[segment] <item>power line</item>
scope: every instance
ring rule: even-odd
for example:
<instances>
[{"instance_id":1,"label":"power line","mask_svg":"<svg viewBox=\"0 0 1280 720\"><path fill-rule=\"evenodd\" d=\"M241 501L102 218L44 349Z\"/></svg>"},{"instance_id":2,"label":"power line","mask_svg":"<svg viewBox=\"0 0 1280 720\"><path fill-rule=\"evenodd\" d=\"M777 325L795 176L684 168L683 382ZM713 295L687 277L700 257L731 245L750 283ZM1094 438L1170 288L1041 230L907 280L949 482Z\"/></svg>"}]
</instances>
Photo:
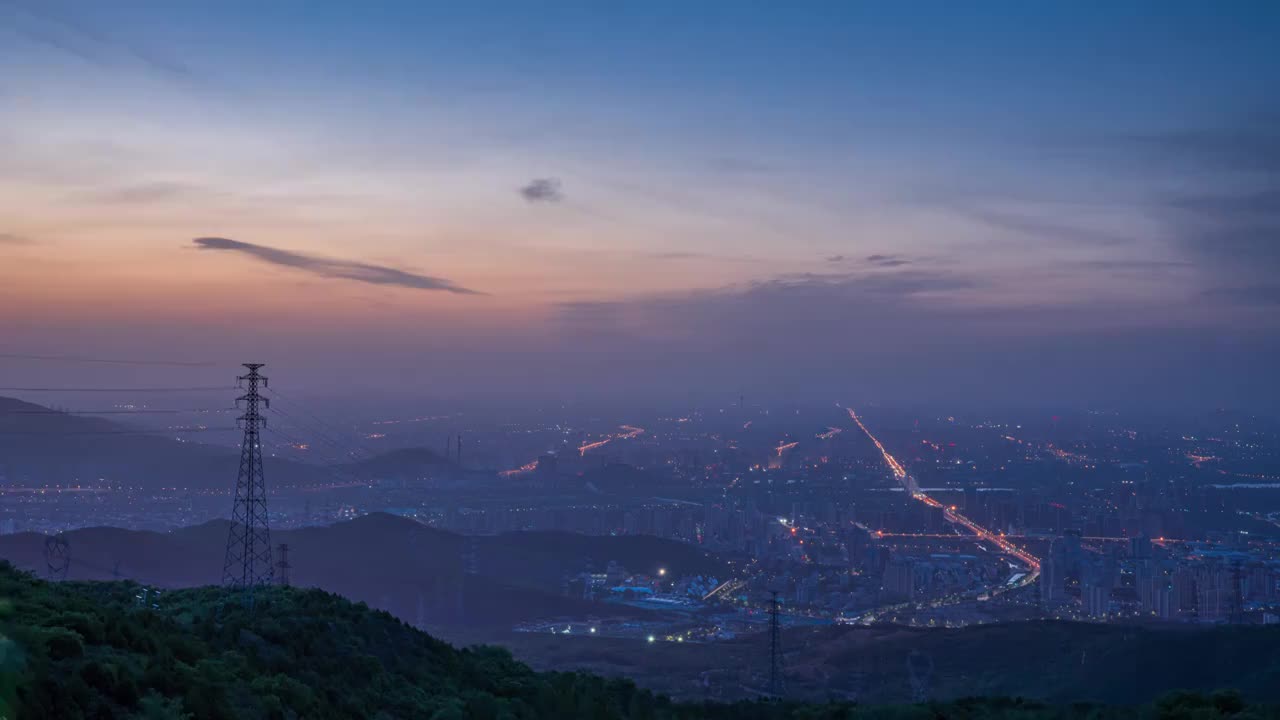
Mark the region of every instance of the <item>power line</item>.
<instances>
[{"instance_id":1,"label":"power line","mask_svg":"<svg viewBox=\"0 0 1280 720\"><path fill-rule=\"evenodd\" d=\"M292 434L280 429L279 423L272 423L268 425L264 425L264 429L271 435L284 442L288 446L296 449L309 448L311 444L303 440Z\"/></svg>"},{"instance_id":2,"label":"power line","mask_svg":"<svg viewBox=\"0 0 1280 720\"><path fill-rule=\"evenodd\" d=\"M349 462L351 458L361 459L358 452L359 448L353 450L344 446L339 442L314 425L309 425L291 414L283 412L277 408L273 408L269 411L275 416L282 419L296 427L298 431L314 435L320 443L328 447L336 453L336 460L344 462Z\"/></svg>"},{"instance_id":3,"label":"power line","mask_svg":"<svg viewBox=\"0 0 1280 720\"><path fill-rule=\"evenodd\" d=\"M54 409L32 410L0 410L0 415L116 415L149 414L223 413L235 411L235 408L200 408L198 409L134 409L120 410L116 409L110 410L60 410Z\"/></svg>"},{"instance_id":4,"label":"power line","mask_svg":"<svg viewBox=\"0 0 1280 720\"><path fill-rule=\"evenodd\" d=\"M272 412L285 418L300 429L314 434L341 456L358 460L370 458L378 454L367 447L358 433L335 426L325 421L298 402L281 395L278 391L273 389L270 394L274 399L281 400L310 417L313 422L306 421L282 410L278 407L272 408ZM348 446L335 439L333 435L345 436L351 441Z\"/></svg>"},{"instance_id":5,"label":"power line","mask_svg":"<svg viewBox=\"0 0 1280 720\"><path fill-rule=\"evenodd\" d=\"M348 436L355 441L353 445L367 456L371 456L375 454L364 446L359 435L354 431L337 427L327 422L299 402L281 394L274 389L270 392L274 398L281 400L305 414L318 426L335 434ZM313 426L311 430L325 437L325 433L318 430ZM293 418L294 424L304 425L299 419ZM327 438L336 445L341 444L329 437ZM283 412L276 408L274 412Z\"/></svg>"},{"instance_id":6,"label":"power line","mask_svg":"<svg viewBox=\"0 0 1280 720\"><path fill-rule=\"evenodd\" d=\"M55 436L61 437L66 436L130 435L162 436L171 433L187 433L233 431L238 430L235 426L221 427L167 428L148 430L111 430L89 431L43 431L39 430L25 431L0 431L0 435Z\"/></svg>"},{"instance_id":7,"label":"power line","mask_svg":"<svg viewBox=\"0 0 1280 720\"><path fill-rule=\"evenodd\" d=\"M274 423L266 427L266 431L276 439L278 444L282 440L285 446L299 451L311 450L313 444L279 428L279 423ZM309 464L315 464L322 467L329 468L333 465L342 463L343 459L340 455L324 456L318 453L313 456L318 462Z\"/></svg>"},{"instance_id":8,"label":"power line","mask_svg":"<svg viewBox=\"0 0 1280 720\"><path fill-rule=\"evenodd\" d=\"M341 466L326 462L317 464L305 463L309 467L313 467L329 474L339 484L349 484L353 485L366 484L368 481L362 481L349 472L343 470ZM277 436L288 444L295 447L308 445L296 437L279 429L275 424L264 426L269 434Z\"/></svg>"},{"instance_id":9,"label":"power line","mask_svg":"<svg viewBox=\"0 0 1280 720\"><path fill-rule=\"evenodd\" d=\"M29 354L10 353L0 353L0 359L12 359L101 364L150 366L193 367L214 367L215 363L204 361L141 360L123 359L94 358L79 356Z\"/></svg>"},{"instance_id":10,"label":"power line","mask_svg":"<svg viewBox=\"0 0 1280 720\"><path fill-rule=\"evenodd\" d=\"M195 386L191 387L152 387L130 388L62 388L40 387L0 387L0 391L37 392L75 392L116 393L132 393L195 392L206 392L210 391L225 392L236 390L232 387L222 386Z\"/></svg>"}]
</instances>

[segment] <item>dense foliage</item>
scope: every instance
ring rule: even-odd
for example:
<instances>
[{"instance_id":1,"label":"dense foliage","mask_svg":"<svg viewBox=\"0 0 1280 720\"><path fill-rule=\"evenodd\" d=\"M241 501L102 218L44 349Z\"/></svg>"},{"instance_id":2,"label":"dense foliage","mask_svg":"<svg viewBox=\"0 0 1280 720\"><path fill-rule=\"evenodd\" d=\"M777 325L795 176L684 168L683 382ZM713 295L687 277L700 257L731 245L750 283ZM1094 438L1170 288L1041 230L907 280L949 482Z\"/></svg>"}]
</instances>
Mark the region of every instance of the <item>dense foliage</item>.
<instances>
[{"instance_id":1,"label":"dense foliage","mask_svg":"<svg viewBox=\"0 0 1280 720\"><path fill-rule=\"evenodd\" d=\"M4 636L0 641L0 718L602 718L745 719L800 718L933 719L937 718L1072 719L1161 717L1173 720L1280 717L1275 708L1248 707L1234 694L1172 696L1151 708L1108 708L1089 706L1050 706L1013 699L988 699L908 706L861 708L848 704L741 703L730 705L678 704L635 687L631 682L577 673L536 673L498 648L455 649L383 613L318 590L271 588L257 593L252 610L216 587L175 591L140 602L141 587L132 583L45 583L0 563L0 604Z\"/></svg>"}]
</instances>

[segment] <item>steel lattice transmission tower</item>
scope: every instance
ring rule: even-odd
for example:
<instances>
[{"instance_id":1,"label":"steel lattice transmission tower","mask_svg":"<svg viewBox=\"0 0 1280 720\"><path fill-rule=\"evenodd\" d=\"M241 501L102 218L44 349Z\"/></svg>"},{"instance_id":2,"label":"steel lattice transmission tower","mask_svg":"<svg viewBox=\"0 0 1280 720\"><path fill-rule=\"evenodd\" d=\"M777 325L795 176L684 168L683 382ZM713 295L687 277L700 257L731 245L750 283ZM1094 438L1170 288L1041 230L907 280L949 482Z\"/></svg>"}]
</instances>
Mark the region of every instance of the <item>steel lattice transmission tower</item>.
<instances>
[{"instance_id":1,"label":"steel lattice transmission tower","mask_svg":"<svg viewBox=\"0 0 1280 720\"><path fill-rule=\"evenodd\" d=\"M259 374L261 363L246 363L249 373L237 378L238 386L246 388L246 393L236 400L237 408L243 404L245 413L237 420L244 432L232 518L226 548L222 583L225 587L246 590L248 602L252 602L252 594L255 586L272 584L274 574L267 511L260 432L266 422L259 412L260 405L269 408L269 399L260 396L258 388L267 386L267 378Z\"/></svg>"},{"instance_id":2,"label":"steel lattice transmission tower","mask_svg":"<svg viewBox=\"0 0 1280 720\"><path fill-rule=\"evenodd\" d=\"M782 698L785 692L783 677L781 648L780 641L781 636L780 613L780 604L777 590L771 592L770 609L770 665L769 692L775 698Z\"/></svg>"}]
</instances>

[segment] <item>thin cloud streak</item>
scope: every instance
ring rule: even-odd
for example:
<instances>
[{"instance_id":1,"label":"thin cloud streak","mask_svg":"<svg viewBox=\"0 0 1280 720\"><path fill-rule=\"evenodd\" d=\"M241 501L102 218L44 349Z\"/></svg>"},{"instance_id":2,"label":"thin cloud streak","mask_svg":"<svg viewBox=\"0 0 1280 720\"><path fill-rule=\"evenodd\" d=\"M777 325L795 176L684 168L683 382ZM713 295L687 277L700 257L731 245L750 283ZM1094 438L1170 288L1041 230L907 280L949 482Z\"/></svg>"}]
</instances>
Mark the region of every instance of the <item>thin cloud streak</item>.
<instances>
[{"instance_id":1,"label":"thin cloud streak","mask_svg":"<svg viewBox=\"0 0 1280 720\"><path fill-rule=\"evenodd\" d=\"M957 212L974 221L1000 231L1029 238L1082 245L1112 247L1131 244L1131 238L1104 231L1062 224L1055 221L1037 217L986 209L972 208L958 208Z\"/></svg>"},{"instance_id":2,"label":"thin cloud streak","mask_svg":"<svg viewBox=\"0 0 1280 720\"><path fill-rule=\"evenodd\" d=\"M185 81L191 80L196 76L187 64L180 60L155 51L149 47L105 34L78 20L51 12L49 8L40 4L29 4L10 0L6 3L12 10L13 31L29 40L65 52L93 65L110 66L120 57L126 57L155 72Z\"/></svg>"},{"instance_id":3,"label":"thin cloud streak","mask_svg":"<svg viewBox=\"0 0 1280 720\"><path fill-rule=\"evenodd\" d=\"M240 253L270 264L302 270L321 277L348 280L376 285L394 286L420 290L432 290L467 295L486 295L481 292L458 286L446 279L418 274L396 268L353 261L325 258L226 238L202 237L192 241L198 250L228 251Z\"/></svg>"},{"instance_id":4,"label":"thin cloud streak","mask_svg":"<svg viewBox=\"0 0 1280 720\"><path fill-rule=\"evenodd\" d=\"M899 267L911 264L912 261L897 255L874 254L866 257L864 261L879 267L890 268Z\"/></svg>"}]
</instances>

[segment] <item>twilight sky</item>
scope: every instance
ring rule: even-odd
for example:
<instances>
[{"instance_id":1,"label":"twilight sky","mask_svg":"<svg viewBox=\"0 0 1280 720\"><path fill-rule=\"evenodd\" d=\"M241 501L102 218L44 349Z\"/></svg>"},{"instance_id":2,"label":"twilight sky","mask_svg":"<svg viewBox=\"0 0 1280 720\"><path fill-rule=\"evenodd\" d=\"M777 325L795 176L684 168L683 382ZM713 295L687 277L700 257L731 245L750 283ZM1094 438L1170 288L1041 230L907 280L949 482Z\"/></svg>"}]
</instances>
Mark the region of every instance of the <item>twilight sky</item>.
<instances>
[{"instance_id":1,"label":"twilight sky","mask_svg":"<svg viewBox=\"0 0 1280 720\"><path fill-rule=\"evenodd\" d=\"M641 2L229 2L0 0L0 353L214 361L203 379L220 379L239 360L266 361L297 385L319 392L362 370L355 386L417 395L518 394L577 397L755 396L915 403L1227 406L1274 409L1280 388L1280 4L1272 2ZM12 360L0 362L1 385L141 382L138 367L87 367Z\"/></svg>"}]
</instances>

